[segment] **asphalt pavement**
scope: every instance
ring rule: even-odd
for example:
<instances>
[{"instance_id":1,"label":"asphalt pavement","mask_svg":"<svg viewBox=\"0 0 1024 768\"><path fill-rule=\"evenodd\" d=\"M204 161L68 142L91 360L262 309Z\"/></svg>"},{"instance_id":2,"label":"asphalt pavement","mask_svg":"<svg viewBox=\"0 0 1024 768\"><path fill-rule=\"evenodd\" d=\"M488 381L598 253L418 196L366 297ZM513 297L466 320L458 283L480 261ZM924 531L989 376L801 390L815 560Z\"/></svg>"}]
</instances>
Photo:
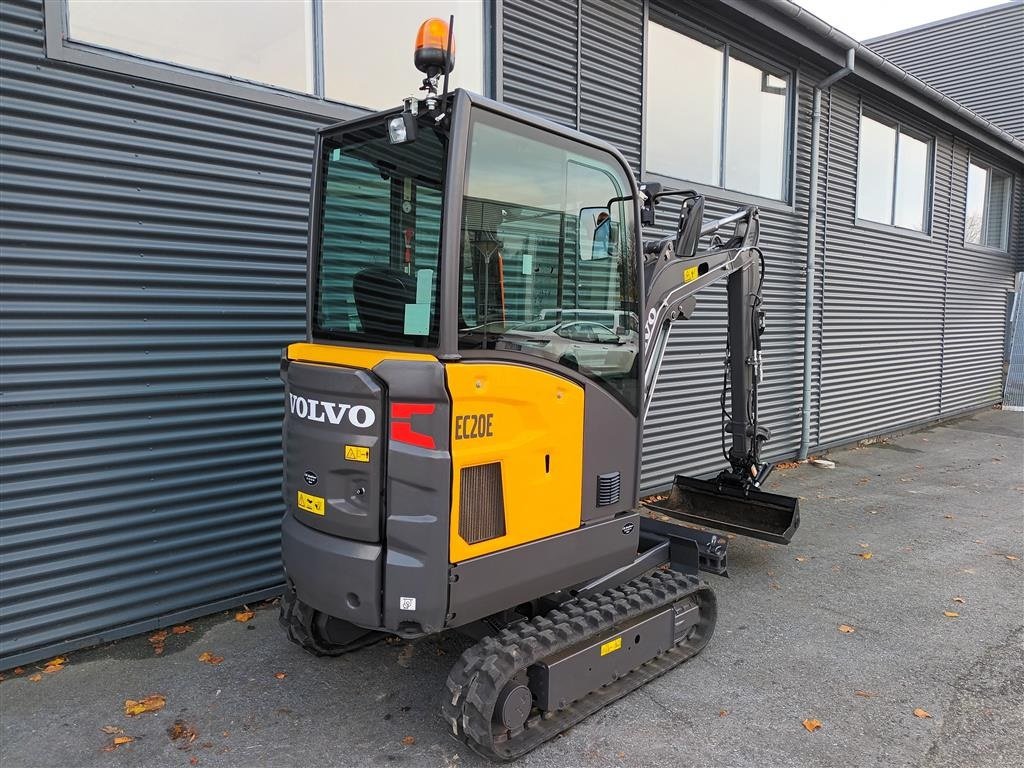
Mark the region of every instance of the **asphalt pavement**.
<instances>
[{"instance_id":1,"label":"asphalt pavement","mask_svg":"<svg viewBox=\"0 0 1024 768\"><path fill-rule=\"evenodd\" d=\"M720 614L716 634L703 654L593 716L519 761L520 766L796 767L838 766L1024 766L1024 414L990 410L868 446L832 451L834 470L805 465L777 471L768 489L801 498L802 526L789 547L736 538L729 544L730 579L708 577L718 593ZM479 766L488 764L455 742L436 713L447 671L469 642L455 635L414 642L383 643L341 658L317 659L288 643L277 623L275 606L264 605L245 623L231 611L192 622L190 632L169 633L158 656L146 635L70 655L61 670L44 674L41 664L5 673L0 688L0 762L6 768L21 766L303 766ZM130 718L124 711L124 701L163 695L164 709ZM205 651L223 660L212 665L198 660ZM116 736L134 739L111 749ZM821 722L811 732L802 721Z\"/></svg>"}]
</instances>

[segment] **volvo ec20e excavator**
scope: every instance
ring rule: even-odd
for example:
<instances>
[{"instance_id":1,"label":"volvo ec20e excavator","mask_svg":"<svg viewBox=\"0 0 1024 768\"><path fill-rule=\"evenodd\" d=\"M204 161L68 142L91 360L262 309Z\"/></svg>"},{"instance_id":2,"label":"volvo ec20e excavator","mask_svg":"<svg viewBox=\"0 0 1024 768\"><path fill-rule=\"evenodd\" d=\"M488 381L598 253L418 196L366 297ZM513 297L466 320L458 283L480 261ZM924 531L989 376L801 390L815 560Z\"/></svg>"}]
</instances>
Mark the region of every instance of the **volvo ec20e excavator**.
<instances>
[{"instance_id":1,"label":"volvo ec20e excavator","mask_svg":"<svg viewBox=\"0 0 1024 768\"><path fill-rule=\"evenodd\" d=\"M287 346L280 367L285 386L283 559L288 581L280 615L291 639L318 655L344 654L387 635L413 639L457 628L477 639L451 669L440 707L448 730L483 756L504 761L525 753L602 707L700 652L714 631L717 601L697 570L724 572L725 537L680 521L786 544L798 525L797 500L758 489L772 467L758 455L769 434L757 421L757 386L761 363L763 253L758 249L759 213L752 206L705 224L702 196L638 184L622 155L607 143L462 90L447 91L453 57L447 24L433 19L422 26L415 63L426 74L424 99L319 130L316 141L309 240L307 340ZM672 322L691 315L698 291L725 280L729 316L722 407L726 468L712 481L678 476L667 498L648 507L638 503L642 431ZM682 205L673 234L644 242L641 227L655 224L657 203L670 196Z\"/></svg>"}]
</instances>

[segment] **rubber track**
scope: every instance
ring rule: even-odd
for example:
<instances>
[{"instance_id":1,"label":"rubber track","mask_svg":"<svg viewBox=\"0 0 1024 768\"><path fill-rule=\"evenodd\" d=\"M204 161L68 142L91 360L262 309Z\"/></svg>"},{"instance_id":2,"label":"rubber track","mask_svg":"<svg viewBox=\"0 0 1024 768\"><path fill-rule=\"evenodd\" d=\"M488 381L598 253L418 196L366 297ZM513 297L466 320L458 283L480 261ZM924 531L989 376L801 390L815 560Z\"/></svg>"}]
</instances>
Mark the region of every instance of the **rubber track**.
<instances>
[{"instance_id":1,"label":"rubber track","mask_svg":"<svg viewBox=\"0 0 1024 768\"><path fill-rule=\"evenodd\" d=\"M596 596L574 599L546 614L511 625L466 650L450 672L441 713L455 737L486 758L501 761L513 760L561 733L603 707L696 655L705 647L713 634L717 613L716 599L710 587L697 579L671 570L658 570ZM546 657L593 639L620 624L689 598L699 605L699 621L682 643L637 667L618 680L591 693L561 711L531 714L523 728L514 734L492 720L499 694L509 681Z\"/></svg>"},{"instance_id":2,"label":"rubber track","mask_svg":"<svg viewBox=\"0 0 1024 768\"><path fill-rule=\"evenodd\" d=\"M312 607L298 600L294 589L287 586L281 597L279 612L279 622L286 631L289 640L313 655L328 657L339 656L361 649L378 641L384 637L383 633L370 633L347 644L342 645L329 642L321 639L315 625L316 613Z\"/></svg>"}]
</instances>

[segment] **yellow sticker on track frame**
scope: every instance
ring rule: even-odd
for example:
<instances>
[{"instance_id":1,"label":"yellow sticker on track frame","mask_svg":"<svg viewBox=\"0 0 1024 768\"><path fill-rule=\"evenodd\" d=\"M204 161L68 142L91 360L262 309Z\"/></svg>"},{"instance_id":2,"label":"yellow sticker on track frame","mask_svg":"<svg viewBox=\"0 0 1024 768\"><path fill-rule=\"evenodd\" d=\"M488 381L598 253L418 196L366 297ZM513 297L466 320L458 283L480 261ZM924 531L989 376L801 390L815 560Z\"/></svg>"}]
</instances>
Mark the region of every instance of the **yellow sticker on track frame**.
<instances>
[{"instance_id":1,"label":"yellow sticker on track frame","mask_svg":"<svg viewBox=\"0 0 1024 768\"><path fill-rule=\"evenodd\" d=\"M602 657L615 651L620 649L622 646L622 637L620 636L601 645L600 650L600 654Z\"/></svg>"},{"instance_id":2,"label":"yellow sticker on track frame","mask_svg":"<svg viewBox=\"0 0 1024 768\"><path fill-rule=\"evenodd\" d=\"M297 491L297 503L299 508L317 515L325 515L325 498L305 493L302 491Z\"/></svg>"},{"instance_id":3,"label":"yellow sticker on track frame","mask_svg":"<svg viewBox=\"0 0 1024 768\"><path fill-rule=\"evenodd\" d=\"M693 266L685 269L684 271L683 280L684 284L691 282L697 279L699 275L699 271L697 266Z\"/></svg>"},{"instance_id":4,"label":"yellow sticker on track frame","mask_svg":"<svg viewBox=\"0 0 1024 768\"><path fill-rule=\"evenodd\" d=\"M370 451L369 447L350 445L345 445L345 459L351 461L363 462L365 463L370 461Z\"/></svg>"}]
</instances>

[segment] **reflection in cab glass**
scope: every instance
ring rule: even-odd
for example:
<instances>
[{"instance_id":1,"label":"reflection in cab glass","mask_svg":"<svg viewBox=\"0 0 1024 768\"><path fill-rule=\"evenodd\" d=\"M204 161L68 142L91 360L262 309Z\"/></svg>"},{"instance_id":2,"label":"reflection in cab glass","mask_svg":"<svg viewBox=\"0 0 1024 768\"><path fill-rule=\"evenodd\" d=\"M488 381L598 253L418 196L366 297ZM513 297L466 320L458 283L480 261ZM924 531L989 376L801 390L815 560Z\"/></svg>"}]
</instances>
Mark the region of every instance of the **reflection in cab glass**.
<instances>
[{"instance_id":1,"label":"reflection in cab glass","mask_svg":"<svg viewBox=\"0 0 1024 768\"><path fill-rule=\"evenodd\" d=\"M639 341L631 187L616 159L604 152L576 145L552 143L551 135L535 136L534 129L479 111L472 120L463 214L460 262L460 348L523 354L544 358L591 379L632 410L637 410Z\"/></svg>"}]
</instances>

